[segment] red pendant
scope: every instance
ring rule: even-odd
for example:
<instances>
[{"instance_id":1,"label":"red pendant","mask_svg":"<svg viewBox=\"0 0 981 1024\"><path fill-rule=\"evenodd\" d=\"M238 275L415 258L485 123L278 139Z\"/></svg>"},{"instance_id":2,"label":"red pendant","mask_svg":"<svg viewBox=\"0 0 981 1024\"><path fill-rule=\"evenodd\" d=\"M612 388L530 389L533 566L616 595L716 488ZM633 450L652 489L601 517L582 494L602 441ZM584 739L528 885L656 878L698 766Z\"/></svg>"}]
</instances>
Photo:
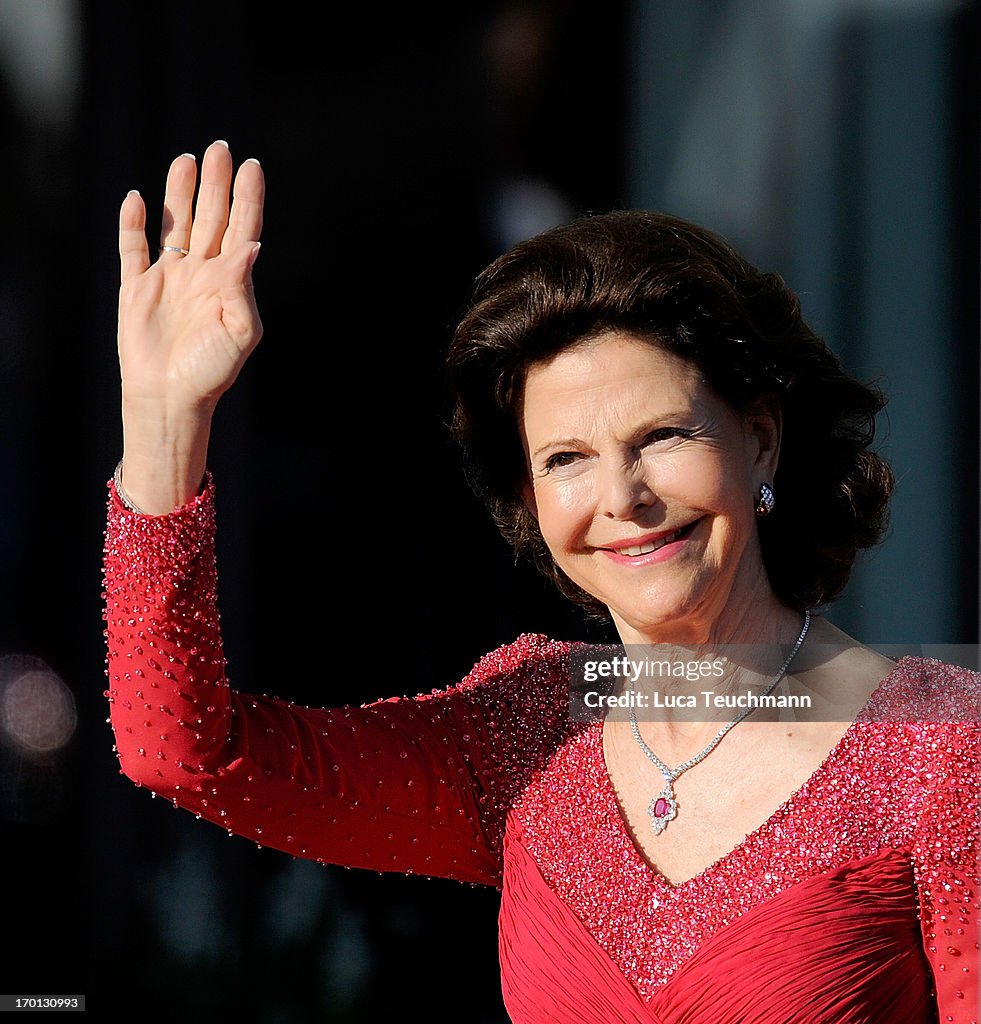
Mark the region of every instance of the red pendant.
<instances>
[{"instance_id":1,"label":"red pendant","mask_svg":"<svg viewBox=\"0 0 981 1024\"><path fill-rule=\"evenodd\" d=\"M655 834L660 834L677 815L677 803L675 799L671 782L669 781L664 788L650 803L647 810L651 823L652 828Z\"/></svg>"}]
</instances>

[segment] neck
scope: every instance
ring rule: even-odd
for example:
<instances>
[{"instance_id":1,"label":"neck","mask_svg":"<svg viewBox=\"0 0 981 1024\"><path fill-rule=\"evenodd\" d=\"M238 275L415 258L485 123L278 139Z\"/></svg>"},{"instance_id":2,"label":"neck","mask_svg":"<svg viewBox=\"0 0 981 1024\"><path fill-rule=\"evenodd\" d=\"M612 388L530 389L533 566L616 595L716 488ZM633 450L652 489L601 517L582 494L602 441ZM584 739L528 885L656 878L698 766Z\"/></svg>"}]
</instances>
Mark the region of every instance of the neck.
<instances>
[{"instance_id":1,"label":"neck","mask_svg":"<svg viewBox=\"0 0 981 1024\"><path fill-rule=\"evenodd\" d=\"M756 636L755 641L725 642L710 641L625 643L623 673L618 679L618 691L635 694L638 702L629 706L650 709L639 713L638 718L660 723L659 729L686 738L717 727L719 722L733 717L730 704L714 698L749 694L760 695L782 679L796 653L806 618L779 604L779 613L768 617L757 614L735 636Z\"/></svg>"},{"instance_id":2,"label":"neck","mask_svg":"<svg viewBox=\"0 0 981 1024\"><path fill-rule=\"evenodd\" d=\"M657 648L687 658L697 658L704 655L712 656L724 650L729 661L746 668L765 672L769 657L763 655L768 650L794 641L802 625L802 614L784 605L772 591L761 567L759 576L739 593L730 594L724 604L717 608L700 608L677 619L653 623L629 620L614 608L610 609L620 639L626 648Z\"/></svg>"}]
</instances>

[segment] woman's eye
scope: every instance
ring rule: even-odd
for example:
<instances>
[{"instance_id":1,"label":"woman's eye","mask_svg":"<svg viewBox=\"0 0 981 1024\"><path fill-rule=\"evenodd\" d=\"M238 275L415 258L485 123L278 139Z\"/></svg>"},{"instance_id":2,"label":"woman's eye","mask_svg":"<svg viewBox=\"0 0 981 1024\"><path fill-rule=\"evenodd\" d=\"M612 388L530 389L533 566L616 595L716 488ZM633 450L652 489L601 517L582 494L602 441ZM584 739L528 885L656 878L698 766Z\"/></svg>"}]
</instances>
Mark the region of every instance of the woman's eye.
<instances>
[{"instance_id":1,"label":"woman's eye","mask_svg":"<svg viewBox=\"0 0 981 1024\"><path fill-rule=\"evenodd\" d=\"M575 460L579 458L579 453L575 452L558 452L548 457L545 463L545 469L546 473L558 468L572 464Z\"/></svg>"},{"instance_id":2,"label":"woman's eye","mask_svg":"<svg viewBox=\"0 0 981 1024\"><path fill-rule=\"evenodd\" d=\"M688 429L677 427L666 427L656 429L646 436L644 443L649 444L667 440L679 438L683 439L693 437L694 431Z\"/></svg>"}]
</instances>

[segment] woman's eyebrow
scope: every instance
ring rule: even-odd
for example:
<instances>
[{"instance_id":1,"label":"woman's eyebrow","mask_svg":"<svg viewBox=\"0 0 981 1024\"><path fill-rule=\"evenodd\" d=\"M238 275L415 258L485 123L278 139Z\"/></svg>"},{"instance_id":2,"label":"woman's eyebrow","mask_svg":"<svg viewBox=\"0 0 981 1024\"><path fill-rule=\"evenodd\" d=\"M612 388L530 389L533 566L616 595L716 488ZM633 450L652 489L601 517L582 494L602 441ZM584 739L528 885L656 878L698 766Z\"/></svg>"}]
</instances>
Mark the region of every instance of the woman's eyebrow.
<instances>
[{"instance_id":1,"label":"woman's eyebrow","mask_svg":"<svg viewBox=\"0 0 981 1024\"><path fill-rule=\"evenodd\" d=\"M680 426L684 420L686 426L692 426L696 420L701 420L700 409L691 407L659 413L645 420L635 428L631 429L629 436L631 443L644 438L655 431L670 426ZM545 441L530 454L533 459L545 451L557 448L579 448L590 445L587 441L574 436Z\"/></svg>"},{"instance_id":2,"label":"woman's eyebrow","mask_svg":"<svg viewBox=\"0 0 981 1024\"><path fill-rule=\"evenodd\" d=\"M533 459L545 451L556 448L579 448L587 446L587 442L580 438L574 437L567 437L569 438L558 439L547 441L536 449L532 454Z\"/></svg>"}]
</instances>

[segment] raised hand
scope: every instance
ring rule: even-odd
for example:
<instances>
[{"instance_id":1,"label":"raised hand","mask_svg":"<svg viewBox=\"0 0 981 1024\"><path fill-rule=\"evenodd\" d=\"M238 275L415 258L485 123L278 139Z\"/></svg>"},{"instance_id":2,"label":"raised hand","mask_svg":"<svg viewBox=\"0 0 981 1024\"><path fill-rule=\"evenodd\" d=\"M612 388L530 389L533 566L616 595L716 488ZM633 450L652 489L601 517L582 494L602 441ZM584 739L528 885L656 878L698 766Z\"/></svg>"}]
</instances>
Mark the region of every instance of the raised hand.
<instances>
[{"instance_id":1,"label":"raised hand","mask_svg":"<svg viewBox=\"0 0 981 1024\"><path fill-rule=\"evenodd\" d=\"M264 192L263 170L254 159L243 163L235 176L232 197L233 162L227 145L213 143L203 156L199 186L195 159L185 154L172 162L167 178L159 256L151 262L146 233L146 211L141 195L131 191L120 210L119 250L121 263L118 344L122 389L124 441L123 485L130 498L148 512L163 514L196 494L204 472L211 419L220 396L231 386L263 333L251 281L252 267L259 250Z\"/></svg>"}]
</instances>

